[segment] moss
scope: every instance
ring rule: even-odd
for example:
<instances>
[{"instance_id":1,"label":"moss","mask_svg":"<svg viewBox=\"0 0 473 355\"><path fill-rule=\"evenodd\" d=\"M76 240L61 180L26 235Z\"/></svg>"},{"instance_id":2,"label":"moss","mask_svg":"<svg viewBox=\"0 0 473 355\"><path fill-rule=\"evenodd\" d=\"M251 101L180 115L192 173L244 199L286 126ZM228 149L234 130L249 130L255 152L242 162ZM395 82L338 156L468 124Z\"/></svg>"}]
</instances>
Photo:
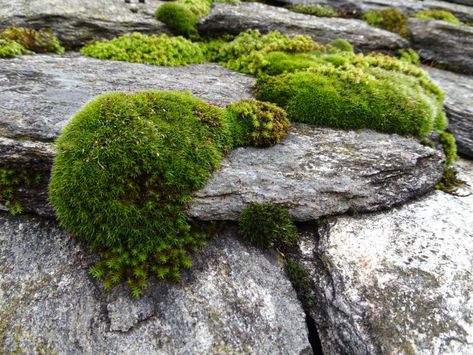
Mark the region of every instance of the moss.
<instances>
[{"instance_id":1,"label":"moss","mask_svg":"<svg viewBox=\"0 0 473 355\"><path fill-rule=\"evenodd\" d=\"M156 19L166 24L169 29L175 34L182 35L188 37L193 37L197 35L196 24L197 26L197 16L192 13L189 9L182 5L175 2L164 4L158 8L155 14Z\"/></svg>"},{"instance_id":2,"label":"moss","mask_svg":"<svg viewBox=\"0 0 473 355\"><path fill-rule=\"evenodd\" d=\"M335 39L329 43L329 46L331 46L338 50L345 52L354 52L354 48L353 47L347 40L343 39Z\"/></svg>"},{"instance_id":3,"label":"moss","mask_svg":"<svg viewBox=\"0 0 473 355\"><path fill-rule=\"evenodd\" d=\"M311 290L310 279L309 274L301 264L293 260L288 260L286 265L286 269L290 282L291 280L292 285L296 291L299 298L304 306L305 309L312 309L315 305L315 296Z\"/></svg>"},{"instance_id":4,"label":"moss","mask_svg":"<svg viewBox=\"0 0 473 355\"><path fill-rule=\"evenodd\" d=\"M58 40L50 31L40 30L39 31L27 28L17 27L10 27L0 31L0 38L14 41L27 50L37 53L45 53L50 52L60 54L64 53L64 48L60 44Z\"/></svg>"},{"instance_id":5,"label":"moss","mask_svg":"<svg viewBox=\"0 0 473 355\"><path fill-rule=\"evenodd\" d=\"M4 204L12 215L20 214L23 210L23 208L17 196L18 189L24 186L32 187L33 186L37 186L41 180L41 175L29 171L21 168L0 168L0 202Z\"/></svg>"},{"instance_id":6,"label":"moss","mask_svg":"<svg viewBox=\"0 0 473 355\"><path fill-rule=\"evenodd\" d=\"M241 213L239 221L239 231L241 236L252 244L259 248L266 249L271 247L284 248L293 244L298 237L297 230L287 210L280 206L269 204L259 204L253 203L246 207Z\"/></svg>"},{"instance_id":7,"label":"moss","mask_svg":"<svg viewBox=\"0 0 473 355\"><path fill-rule=\"evenodd\" d=\"M436 9L427 9L429 10L422 11L417 13L413 15L414 18L425 19L431 19L444 21L455 24L456 25L464 25L464 23L462 22L457 18L450 12L444 10Z\"/></svg>"},{"instance_id":8,"label":"moss","mask_svg":"<svg viewBox=\"0 0 473 355\"><path fill-rule=\"evenodd\" d=\"M212 1L210 0L176 0L176 3L180 4L190 10L193 14L199 18L200 17L206 16L210 13L210 9Z\"/></svg>"},{"instance_id":9,"label":"moss","mask_svg":"<svg viewBox=\"0 0 473 355\"><path fill-rule=\"evenodd\" d=\"M435 189L454 195L458 195L457 194L458 189L466 185L466 182L458 178L456 169L451 166L446 166L444 173L439 183L436 184Z\"/></svg>"},{"instance_id":10,"label":"moss","mask_svg":"<svg viewBox=\"0 0 473 355\"><path fill-rule=\"evenodd\" d=\"M446 157L446 165L449 166L453 164L457 159L457 149L456 145L455 138L452 134L445 132L440 132L439 135L439 141Z\"/></svg>"},{"instance_id":11,"label":"moss","mask_svg":"<svg viewBox=\"0 0 473 355\"><path fill-rule=\"evenodd\" d=\"M26 54L31 54L32 52L25 49L23 46L16 42L5 38L0 38L0 58L13 58L19 55Z\"/></svg>"},{"instance_id":12,"label":"moss","mask_svg":"<svg viewBox=\"0 0 473 355\"><path fill-rule=\"evenodd\" d=\"M289 5L288 8L289 10L300 13L312 15L319 17L335 17L339 16L338 11L333 8L329 6L319 5L321 4L317 4L313 5Z\"/></svg>"},{"instance_id":13,"label":"moss","mask_svg":"<svg viewBox=\"0 0 473 355\"><path fill-rule=\"evenodd\" d=\"M407 38L409 36L409 32L407 20L407 16L403 12L398 9L394 8L388 8L372 11L367 12L363 14L362 19L366 21L370 25L396 33L403 37Z\"/></svg>"},{"instance_id":14,"label":"moss","mask_svg":"<svg viewBox=\"0 0 473 355\"><path fill-rule=\"evenodd\" d=\"M239 145L252 145L258 147L263 147L273 145L277 143L288 134L289 122L286 112L275 105L251 99L245 99L228 106L228 111L235 115L235 119L241 122L237 125L233 126L243 127L242 131L237 133L240 137L234 139L240 142Z\"/></svg>"},{"instance_id":15,"label":"moss","mask_svg":"<svg viewBox=\"0 0 473 355\"><path fill-rule=\"evenodd\" d=\"M109 59L122 61L143 63L170 66L185 65L195 63L201 63L205 60L203 54L199 46L182 37L170 37L164 34L160 36L153 35L149 36L134 32L132 35L126 35L110 40L96 41L89 44L82 48L80 52L84 55L100 59Z\"/></svg>"},{"instance_id":16,"label":"moss","mask_svg":"<svg viewBox=\"0 0 473 355\"><path fill-rule=\"evenodd\" d=\"M402 49L401 49L397 51L397 56L399 59L404 61L410 64L416 65L420 64L420 56L412 49L410 48L406 50Z\"/></svg>"}]
</instances>

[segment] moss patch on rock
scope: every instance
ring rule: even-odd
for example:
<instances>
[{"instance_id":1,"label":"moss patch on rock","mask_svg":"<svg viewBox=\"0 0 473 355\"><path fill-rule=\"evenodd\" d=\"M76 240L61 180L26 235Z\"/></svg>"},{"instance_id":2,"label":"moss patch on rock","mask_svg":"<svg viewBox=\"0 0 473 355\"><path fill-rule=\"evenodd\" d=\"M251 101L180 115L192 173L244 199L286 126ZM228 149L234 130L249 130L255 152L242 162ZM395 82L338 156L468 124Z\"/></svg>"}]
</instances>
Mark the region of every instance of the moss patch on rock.
<instances>
[{"instance_id":1,"label":"moss patch on rock","mask_svg":"<svg viewBox=\"0 0 473 355\"><path fill-rule=\"evenodd\" d=\"M290 5L289 4L288 9L295 12L311 15L319 17L335 17L339 16L339 14L337 10L329 6L328 6L317 4L314 5Z\"/></svg>"},{"instance_id":2,"label":"moss patch on rock","mask_svg":"<svg viewBox=\"0 0 473 355\"><path fill-rule=\"evenodd\" d=\"M160 65L167 66L174 66L198 63L202 63L204 59L203 53L198 45L182 37L170 37L164 34L159 36L153 35L145 35L136 32L130 35L126 35L110 40L95 41L82 48L80 52L84 55L100 59L108 59L122 61Z\"/></svg>"},{"instance_id":3,"label":"moss patch on rock","mask_svg":"<svg viewBox=\"0 0 473 355\"><path fill-rule=\"evenodd\" d=\"M60 44L57 38L53 34L48 31L42 30L37 31L32 29L19 27L11 27L0 30L0 58L12 58L22 54L43 53L47 53L49 52L59 54L64 53L64 49Z\"/></svg>"},{"instance_id":4,"label":"moss patch on rock","mask_svg":"<svg viewBox=\"0 0 473 355\"><path fill-rule=\"evenodd\" d=\"M18 199L18 189L26 186L30 187L39 185L41 181L41 175L37 173L33 173L26 169L22 168L2 167L0 170L0 202L8 208L10 214L15 215L20 213L23 211L23 207Z\"/></svg>"},{"instance_id":5,"label":"moss patch on rock","mask_svg":"<svg viewBox=\"0 0 473 355\"><path fill-rule=\"evenodd\" d=\"M32 52L27 50L23 46L16 42L15 41L0 37L0 58L13 58L19 55L26 54L31 54Z\"/></svg>"},{"instance_id":6,"label":"moss patch on rock","mask_svg":"<svg viewBox=\"0 0 473 355\"><path fill-rule=\"evenodd\" d=\"M394 8L388 8L372 11L367 12L363 14L362 19L372 26L390 31L398 34L403 37L407 38L409 35L408 23L407 21L408 17L401 10Z\"/></svg>"},{"instance_id":7,"label":"moss patch on rock","mask_svg":"<svg viewBox=\"0 0 473 355\"><path fill-rule=\"evenodd\" d=\"M421 11L413 15L414 18L425 19L429 19L445 21L456 25L465 25L463 22L458 19L455 15L448 11L437 9L430 9L422 11Z\"/></svg>"},{"instance_id":8,"label":"moss patch on rock","mask_svg":"<svg viewBox=\"0 0 473 355\"><path fill-rule=\"evenodd\" d=\"M193 37L197 35L196 25L198 20L197 16L193 13L186 7L176 2L170 2L172 3L167 3L159 7L155 14L156 19L166 24L169 29L174 33L178 35L182 35L188 37Z\"/></svg>"}]
</instances>

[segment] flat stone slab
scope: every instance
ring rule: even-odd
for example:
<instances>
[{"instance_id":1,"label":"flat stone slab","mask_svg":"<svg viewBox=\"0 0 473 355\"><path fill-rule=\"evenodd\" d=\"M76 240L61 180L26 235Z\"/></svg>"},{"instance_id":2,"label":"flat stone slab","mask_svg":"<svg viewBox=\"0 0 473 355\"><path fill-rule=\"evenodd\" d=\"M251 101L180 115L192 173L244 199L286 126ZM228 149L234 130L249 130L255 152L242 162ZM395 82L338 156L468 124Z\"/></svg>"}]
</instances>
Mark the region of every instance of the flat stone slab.
<instances>
[{"instance_id":1,"label":"flat stone slab","mask_svg":"<svg viewBox=\"0 0 473 355\"><path fill-rule=\"evenodd\" d=\"M315 319L324 349L326 354L473 354L473 162L461 160L458 165L460 175L469 185L458 192L458 197L437 190L423 198L390 211L354 217L343 217L329 220L328 224L320 229L318 238L309 232L300 240L297 260L308 272L310 286L306 291L315 300L309 308L311 316Z\"/></svg>"},{"instance_id":2,"label":"flat stone slab","mask_svg":"<svg viewBox=\"0 0 473 355\"><path fill-rule=\"evenodd\" d=\"M164 2L157 0L147 0L143 2L132 0L128 3L123 0L89 0L85 1L67 0L0 0L0 28L14 25L18 26L38 28L49 28L65 45L75 47L80 46L93 39L100 38L110 38L134 31L152 34L169 33L164 24L155 19L154 12Z\"/></svg>"},{"instance_id":3,"label":"flat stone slab","mask_svg":"<svg viewBox=\"0 0 473 355\"><path fill-rule=\"evenodd\" d=\"M473 74L473 26L461 26L442 21L411 18L408 21L411 34L411 45L419 54L424 59L431 61L436 64L445 66L450 70L470 75Z\"/></svg>"},{"instance_id":4,"label":"flat stone slab","mask_svg":"<svg viewBox=\"0 0 473 355\"><path fill-rule=\"evenodd\" d=\"M178 354L258 353L265 354L284 353L311 354L304 313L290 282L286 277L283 265L274 254L265 254L242 243L231 229L224 230L200 252L194 255L193 268L185 273L177 285L150 278L150 284L141 299L131 299L125 287L106 290L88 274L88 268L95 258L54 222L30 216L14 217L0 212L0 333L2 337L0 352L6 353L109 354Z\"/></svg>"},{"instance_id":5,"label":"flat stone slab","mask_svg":"<svg viewBox=\"0 0 473 355\"><path fill-rule=\"evenodd\" d=\"M461 75L446 71L424 66L424 68L435 82L444 90L446 97L445 96L444 108L449 120L449 129L455 134L458 150L458 152L469 157L473 157L473 76Z\"/></svg>"},{"instance_id":6,"label":"flat stone slab","mask_svg":"<svg viewBox=\"0 0 473 355\"><path fill-rule=\"evenodd\" d=\"M259 3L249 3L243 2L237 5L223 4L215 4L212 8L211 13L200 21L199 30L202 34L215 36L224 33L237 34L248 29L257 29L264 33L272 31L278 31L290 35L300 34L309 36L318 42L324 44L338 38L349 40L359 51L380 50L389 51L408 46L408 42L396 34L370 26L364 21L352 19L317 17L293 12L283 8L271 6Z\"/></svg>"},{"instance_id":7,"label":"flat stone slab","mask_svg":"<svg viewBox=\"0 0 473 355\"><path fill-rule=\"evenodd\" d=\"M96 96L111 91L171 90L180 91L190 91L195 95L215 104L224 106L240 99L252 97L253 78L227 69L215 64L208 64L173 67L167 67L96 59L70 54L65 56L47 55L20 56L14 59L0 59L0 136L14 138L20 137L32 140L53 141L72 116L86 103Z\"/></svg>"}]
</instances>

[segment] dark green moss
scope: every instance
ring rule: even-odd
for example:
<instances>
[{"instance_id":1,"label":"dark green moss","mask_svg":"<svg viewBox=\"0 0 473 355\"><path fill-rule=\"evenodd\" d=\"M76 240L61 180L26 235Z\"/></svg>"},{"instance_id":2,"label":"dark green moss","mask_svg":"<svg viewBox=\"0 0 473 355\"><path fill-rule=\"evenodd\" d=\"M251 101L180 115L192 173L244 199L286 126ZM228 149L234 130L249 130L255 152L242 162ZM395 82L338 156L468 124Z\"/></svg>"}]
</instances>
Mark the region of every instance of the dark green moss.
<instances>
[{"instance_id":1,"label":"dark green moss","mask_svg":"<svg viewBox=\"0 0 473 355\"><path fill-rule=\"evenodd\" d=\"M189 9L179 3L171 2L172 3L167 3L160 6L155 13L156 19L166 24L169 29L174 33L178 35L182 35L188 37L194 37L197 35L197 31L196 27L198 19Z\"/></svg>"},{"instance_id":2,"label":"dark green moss","mask_svg":"<svg viewBox=\"0 0 473 355\"><path fill-rule=\"evenodd\" d=\"M394 8L388 8L372 11L367 12L363 14L362 19L372 26L387 30L398 34L403 37L407 38L409 36L409 32L407 20L407 16L403 12L398 9Z\"/></svg>"},{"instance_id":3,"label":"dark green moss","mask_svg":"<svg viewBox=\"0 0 473 355\"><path fill-rule=\"evenodd\" d=\"M458 189L466 185L465 181L459 179L457 175L457 171L451 166L446 166L441 181L434 187L438 190L440 190L450 194L457 195Z\"/></svg>"},{"instance_id":4,"label":"dark green moss","mask_svg":"<svg viewBox=\"0 0 473 355\"><path fill-rule=\"evenodd\" d=\"M6 206L11 214L14 215L21 213L23 211L23 207L19 201L17 193L19 189L26 186L28 187L37 186L41 181L41 175L32 172L22 168L0 168L0 202Z\"/></svg>"},{"instance_id":5,"label":"dark green moss","mask_svg":"<svg viewBox=\"0 0 473 355\"><path fill-rule=\"evenodd\" d=\"M17 27L12 27L0 30L0 39L6 39L17 43L27 50L37 53L45 53L50 52L60 54L64 53L64 48L60 44L58 40L51 32L44 30L39 30L39 31L27 28Z\"/></svg>"},{"instance_id":6,"label":"dark green moss","mask_svg":"<svg viewBox=\"0 0 473 355\"><path fill-rule=\"evenodd\" d=\"M134 32L136 33L119 37L112 40L105 40L92 42L81 49L81 54L100 59L109 59L121 61L134 62L170 66L184 65L203 62L204 58L203 54L199 46L182 37L170 37L164 34L159 36L153 35L149 36Z\"/></svg>"},{"instance_id":7,"label":"dark green moss","mask_svg":"<svg viewBox=\"0 0 473 355\"><path fill-rule=\"evenodd\" d=\"M289 4L288 9L295 12L311 15L319 17L335 17L339 16L338 11L333 8L329 6L319 5L321 4L316 4L314 5L290 5Z\"/></svg>"},{"instance_id":8,"label":"dark green moss","mask_svg":"<svg viewBox=\"0 0 473 355\"><path fill-rule=\"evenodd\" d=\"M311 291L310 278L308 273L301 264L293 260L288 260L286 266L287 273L292 285L296 291L299 298L303 304L305 309L310 309L315 306L315 298L313 292Z\"/></svg>"},{"instance_id":9,"label":"dark green moss","mask_svg":"<svg viewBox=\"0 0 473 355\"><path fill-rule=\"evenodd\" d=\"M278 248L284 248L292 245L298 236L297 230L287 210L280 206L269 204L258 204L254 203L246 207L241 213L239 221L239 231L241 236L255 246L264 249L273 247Z\"/></svg>"},{"instance_id":10,"label":"dark green moss","mask_svg":"<svg viewBox=\"0 0 473 355\"><path fill-rule=\"evenodd\" d=\"M460 21L457 17L450 12L444 10L436 9L427 9L429 10L422 11L417 13L413 15L413 17L423 19L431 19L444 21L458 25L464 25L464 23Z\"/></svg>"}]
</instances>

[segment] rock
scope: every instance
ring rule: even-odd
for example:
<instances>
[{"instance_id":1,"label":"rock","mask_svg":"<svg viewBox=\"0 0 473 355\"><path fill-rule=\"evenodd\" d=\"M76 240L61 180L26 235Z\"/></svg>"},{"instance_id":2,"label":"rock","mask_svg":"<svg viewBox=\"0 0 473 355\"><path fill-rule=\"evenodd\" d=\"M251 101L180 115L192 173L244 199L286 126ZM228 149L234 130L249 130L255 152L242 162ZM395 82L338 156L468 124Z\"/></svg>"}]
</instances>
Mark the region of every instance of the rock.
<instances>
[{"instance_id":1,"label":"rock","mask_svg":"<svg viewBox=\"0 0 473 355\"><path fill-rule=\"evenodd\" d=\"M213 6L210 15L201 19L199 26L199 32L205 35L216 35L225 33L236 34L251 28L259 30L263 33L278 31L291 35L299 34L308 35L316 41L324 44L338 38L348 39L358 50L367 51L371 50L392 51L396 49L408 46L407 41L393 33L372 27L362 20L335 18L325 18L297 13L285 9L258 3L241 3L237 5L219 4Z\"/></svg>"},{"instance_id":2,"label":"rock","mask_svg":"<svg viewBox=\"0 0 473 355\"><path fill-rule=\"evenodd\" d=\"M468 74L473 74L473 26L459 26L447 22L434 20L428 20L411 18L409 21L409 26L411 33L411 42L412 46L419 54L422 58L435 63L435 64L444 66L453 71Z\"/></svg>"},{"instance_id":3,"label":"rock","mask_svg":"<svg viewBox=\"0 0 473 355\"><path fill-rule=\"evenodd\" d=\"M388 135L366 130L348 131L321 128L300 124L294 124L288 137L279 144L270 148L262 149L248 147L235 149L223 160L220 170L216 172L204 188L195 193L189 209L189 216L203 220L237 220L242 209L251 202L280 204L288 208L291 215L298 221L310 221L323 216L343 213L349 211L365 212L385 209L429 191L442 176L443 160L441 153L433 149L421 145L414 140L396 135Z\"/></svg>"},{"instance_id":4,"label":"rock","mask_svg":"<svg viewBox=\"0 0 473 355\"><path fill-rule=\"evenodd\" d=\"M473 354L473 234L471 227L473 204L473 161L460 161L461 177L470 184L457 197L437 190L425 197L389 211L361 216L332 219L316 233L306 232L300 242L294 258L307 272L305 288L306 308L314 319L317 326L325 354Z\"/></svg>"},{"instance_id":5,"label":"rock","mask_svg":"<svg viewBox=\"0 0 473 355\"><path fill-rule=\"evenodd\" d=\"M435 82L444 90L446 97L444 107L449 119L449 128L455 135L457 143L458 152L469 157L473 157L473 77L464 75L455 74L450 72L429 67L424 67Z\"/></svg>"},{"instance_id":6,"label":"rock","mask_svg":"<svg viewBox=\"0 0 473 355\"><path fill-rule=\"evenodd\" d=\"M144 2L132 1L128 3L122 0L90 0L86 1L64 0L0 0L0 28L14 25L19 26L38 28L50 28L59 38L64 45L71 47L78 47L93 39L100 38L110 38L134 31L152 34L169 33L163 23L157 21L154 17L154 12L164 2L157 0L148 0Z\"/></svg>"},{"instance_id":7,"label":"rock","mask_svg":"<svg viewBox=\"0 0 473 355\"><path fill-rule=\"evenodd\" d=\"M112 61L99 60L72 54L61 57L54 55L43 55L23 56L13 59L0 59L0 92L0 136L45 141L53 141L68 121L83 105L94 97L105 92L114 91L163 90L189 91L198 96L217 105L225 105L243 98L252 97L251 89L255 79L248 76L231 71L215 64L209 64L174 67L167 67Z\"/></svg>"},{"instance_id":8,"label":"rock","mask_svg":"<svg viewBox=\"0 0 473 355\"><path fill-rule=\"evenodd\" d=\"M160 283L153 279L141 299L131 299L125 287L106 291L89 276L87 270L95 258L53 222L34 217L12 217L0 212L0 352L79 354L145 354L276 353L309 354L310 348L304 313L280 262L275 255L263 253L242 243L231 228L223 232L194 257L194 265L178 284Z\"/></svg>"},{"instance_id":9,"label":"rock","mask_svg":"<svg viewBox=\"0 0 473 355\"><path fill-rule=\"evenodd\" d=\"M275 2L282 4L319 4L329 6L339 10L347 15L356 16L360 15L364 12L386 8L397 8L408 14L412 14L424 10L433 8L448 11L452 13L461 20L465 22L473 22L473 8L464 5L473 5L473 0L461 0L446 2L448 1L428 0L417 1L407 0L322 0L275 0ZM452 2L458 2L458 4L452 4Z\"/></svg>"}]
</instances>

